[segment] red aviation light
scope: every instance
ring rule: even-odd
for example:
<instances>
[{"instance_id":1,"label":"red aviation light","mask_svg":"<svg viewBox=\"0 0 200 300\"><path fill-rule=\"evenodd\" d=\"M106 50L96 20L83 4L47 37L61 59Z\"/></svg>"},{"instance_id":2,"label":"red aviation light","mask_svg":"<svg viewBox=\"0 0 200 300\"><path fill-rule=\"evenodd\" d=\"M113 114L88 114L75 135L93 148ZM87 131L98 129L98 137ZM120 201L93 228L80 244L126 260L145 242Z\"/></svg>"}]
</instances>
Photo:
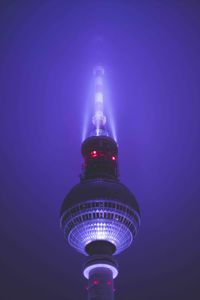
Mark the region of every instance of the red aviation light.
<instances>
[{"instance_id":1,"label":"red aviation light","mask_svg":"<svg viewBox=\"0 0 200 300\"><path fill-rule=\"evenodd\" d=\"M93 158L97 157L97 151L96 150L92 150L94 151L90 151L92 152L90 153Z\"/></svg>"},{"instance_id":2,"label":"red aviation light","mask_svg":"<svg viewBox=\"0 0 200 300\"><path fill-rule=\"evenodd\" d=\"M98 280L94 280L93 283L94 285L98 285L99 283L99 281Z\"/></svg>"},{"instance_id":3,"label":"red aviation light","mask_svg":"<svg viewBox=\"0 0 200 300\"><path fill-rule=\"evenodd\" d=\"M106 152L93 150L90 152L90 156L93 158L101 157L105 157L109 158L109 154L104 153ZM117 159L115 155L112 155L111 158L112 161L116 161L116 159Z\"/></svg>"}]
</instances>

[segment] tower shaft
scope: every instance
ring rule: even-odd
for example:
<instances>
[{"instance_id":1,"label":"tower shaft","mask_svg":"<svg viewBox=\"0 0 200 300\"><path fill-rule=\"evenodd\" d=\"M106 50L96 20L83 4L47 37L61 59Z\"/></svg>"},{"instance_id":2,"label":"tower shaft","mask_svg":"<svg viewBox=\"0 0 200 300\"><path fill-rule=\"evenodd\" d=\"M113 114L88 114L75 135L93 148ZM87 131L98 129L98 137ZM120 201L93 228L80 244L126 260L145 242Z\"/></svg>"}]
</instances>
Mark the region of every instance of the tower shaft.
<instances>
[{"instance_id":1,"label":"tower shaft","mask_svg":"<svg viewBox=\"0 0 200 300\"><path fill-rule=\"evenodd\" d=\"M88 300L114 300L114 296L113 277L112 272L108 268L102 267L97 267L90 271L88 283L89 283L88 288Z\"/></svg>"}]
</instances>

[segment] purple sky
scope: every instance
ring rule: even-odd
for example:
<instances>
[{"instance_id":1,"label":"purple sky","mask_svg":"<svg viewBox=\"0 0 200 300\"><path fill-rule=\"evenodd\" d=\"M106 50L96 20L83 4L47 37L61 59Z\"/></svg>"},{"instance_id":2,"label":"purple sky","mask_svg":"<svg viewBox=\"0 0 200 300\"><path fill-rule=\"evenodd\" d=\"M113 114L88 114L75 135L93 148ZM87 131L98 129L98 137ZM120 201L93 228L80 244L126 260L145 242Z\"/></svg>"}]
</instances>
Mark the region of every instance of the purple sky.
<instances>
[{"instance_id":1,"label":"purple sky","mask_svg":"<svg viewBox=\"0 0 200 300\"><path fill-rule=\"evenodd\" d=\"M0 296L1 300L65 300L86 299L85 281L81 273L84 257L68 246L59 227L59 209L64 197L72 186L79 181L81 161L80 149L86 104L90 92L92 68L100 57L105 66L119 144L121 181L133 191L139 203L142 214L142 224L134 245L118 257L121 272L116 280L116 300L171 300L200 299L199 271L200 263L200 216L200 116L200 1L70 1L7 1L0 3L0 178L0 270L2 274Z\"/></svg>"}]
</instances>

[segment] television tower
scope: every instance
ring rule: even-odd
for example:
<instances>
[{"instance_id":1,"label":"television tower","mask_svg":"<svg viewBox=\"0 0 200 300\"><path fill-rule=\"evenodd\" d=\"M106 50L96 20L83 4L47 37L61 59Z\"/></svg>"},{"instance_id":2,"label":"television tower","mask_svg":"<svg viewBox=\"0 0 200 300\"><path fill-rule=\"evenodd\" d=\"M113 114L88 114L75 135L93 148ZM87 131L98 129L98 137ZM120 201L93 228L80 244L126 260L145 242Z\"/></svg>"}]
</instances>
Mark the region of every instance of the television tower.
<instances>
[{"instance_id":1,"label":"television tower","mask_svg":"<svg viewBox=\"0 0 200 300\"><path fill-rule=\"evenodd\" d=\"M88 300L114 300L114 294L113 279L117 277L118 273L118 266L116 261L113 256L120 253L130 246L138 231L140 220L140 210L134 195L130 192L128 188L119 181L118 170L118 147L116 141L109 135L106 124L106 117L104 111L103 87L104 73L104 69L101 65L94 68L94 114L92 119L93 133L82 142L81 151L84 160L82 172L79 183L72 188L65 198L61 207L60 218L60 223L68 243L78 251L88 256L83 269L83 274L88 281Z\"/></svg>"}]
</instances>

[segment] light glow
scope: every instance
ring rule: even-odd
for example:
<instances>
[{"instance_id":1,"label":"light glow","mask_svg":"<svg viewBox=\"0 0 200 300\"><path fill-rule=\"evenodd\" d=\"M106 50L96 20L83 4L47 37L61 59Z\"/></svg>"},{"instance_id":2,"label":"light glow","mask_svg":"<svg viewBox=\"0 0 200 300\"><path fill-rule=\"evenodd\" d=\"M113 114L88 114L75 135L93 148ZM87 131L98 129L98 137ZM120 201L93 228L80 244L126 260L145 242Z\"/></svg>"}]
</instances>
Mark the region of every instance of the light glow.
<instances>
[{"instance_id":1,"label":"light glow","mask_svg":"<svg viewBox=\"0 0 200 300\"><path fill-rule=\"evenodd\" d=\"M85 268L83 272L84 277L87 279L89 279L89 273L93 270L97 268L105 268L109 269L112 273L113 279L115 279L117 277L118 273L118 272L117 268L113 266L108 264L103 263L101 264L97 264L91 265Z\"/></svg>"},{"instance_id":2,"label":"light glow","mask_svg":"<svg viewBox=\"0 0 200 300\"><path fill-rule=\"evenodd\" d=\"M91 155L93 158L97 157L97 151L95 150L94 149L91 153Z\"/></svg>"},{"instance_id":3,"label":"light glow","mask_svg":"<svg viewBox=\"0 0 200 300\"><path fill-rule=\"evenodd\" d=\"M100 135L111 136L117 142L116 129L114 119L113 108L111 104L110 94L109 91L109 87L106 81L107 79L104 74L104 68L101 66L96 66L93 71L93 81L92 79L88 88L88 93L85 110L84 116L82 138L83 142L87 136L102 136ZM92 130L91 126L91 118L94 126ZM93 107L93 112L92 110Z\"/></svg>"},{"instance_id":4,"label":"light glow","mask_svg":"<svg viewBox=\"0 0 200 300\"><path fill-rule=\"evenodd\" d=\"M101 240L105 240L110 242L115 245L116 249L115 255L121 252L125 249L129 247L133 239L132 233L125 225L114 219L112 220L105 219L103 223L97 223L94 219L89 221L85 221L81 223L76 225L70 232L68 236L68 240L69 244L75 248L80 252L84 254L88 254L85 251L85 247L92 241Z\"/></svg>"},{"instance_id":5,"label":"light glow","mask_svg":"<svg viewBox=\"0 0 200 300\"><path fill-rule=\"evenodd\" d=\"M94 115L92 119L92 121L94 125L97 130L101 128L105 125L106 121L106 118L104 114L103 97L104 99L103 90L103 84L104 68L101 66L96 66L94 70L94 78L95 76L94 85L94 111L95 109Z\"/></svg>"},{"instance_id":6,"label":"light glow","mask_svg":"<svg viewBox=\"0 0 200 300\"><path fill-rule=\"evenodd\" d=\"M98 280L94 280L93 283L94 285L98 285L99 283L99 281Z\"/></svg>"},{"instance_id":7,"label":"light glow","mask_svg":"<svg viewBox=\"0 0 200 300\"><path fill-rule=\"evenodd\" d=\"M97 92L95 95L95 102L98 103L98 102L103 103L103 94L101 92Z\"/></svg>"},{"instance_id":8,"label":"light glow","mask_svg":"<svg viewBox=\"0 0 200 300\"><path fill-rule=\"evenodd\" d=\"M65 235L70 245L83 254L88 255L85 249L87 245L94 241L103 240L110 242L116 247L116 251L114 255L118 254L128 248L132 242L133 239L137 233L140 222L140 217L135 210L119 202L111 200L90 200L84 202L84 205L81 203L65 211L61 219L61 223L65 233Z\"/></svg>"}]
</instances>

